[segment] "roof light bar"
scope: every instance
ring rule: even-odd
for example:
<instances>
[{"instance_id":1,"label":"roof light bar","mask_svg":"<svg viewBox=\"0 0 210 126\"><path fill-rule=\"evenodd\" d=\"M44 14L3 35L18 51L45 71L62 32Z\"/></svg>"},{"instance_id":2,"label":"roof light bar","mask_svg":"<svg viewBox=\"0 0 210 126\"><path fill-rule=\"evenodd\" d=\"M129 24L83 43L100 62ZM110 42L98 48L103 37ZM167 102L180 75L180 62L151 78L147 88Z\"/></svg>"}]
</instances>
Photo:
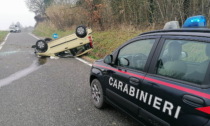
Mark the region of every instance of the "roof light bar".
<instances>
[{"instance_id":1,"label":"roof light bar","mask_svg":"<svg viewBox=\"0 0 210 126\"><path fill-rule=\"evenodd\" d=\"M187 18L182 27L185 28L206 28L207 26L207 22L206 17L202 15L197 15L199 16L195 16Z\"/></svg>"}]
</instances>

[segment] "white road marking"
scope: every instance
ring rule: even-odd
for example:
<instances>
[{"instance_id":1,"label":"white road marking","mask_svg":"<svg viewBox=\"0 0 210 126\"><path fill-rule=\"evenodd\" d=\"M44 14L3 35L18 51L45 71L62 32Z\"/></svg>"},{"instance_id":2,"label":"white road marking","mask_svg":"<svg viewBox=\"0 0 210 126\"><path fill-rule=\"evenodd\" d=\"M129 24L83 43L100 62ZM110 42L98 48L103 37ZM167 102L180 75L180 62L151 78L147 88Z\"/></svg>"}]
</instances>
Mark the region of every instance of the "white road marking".
<instances>
[{"instance_id":1,"label":"white road marking","mask_svg":"<svg viewBox=\"0 0 210 126\"><path fill-rule=\"evenodd\" d=\"M3 46L6 42L10 34L9 32L6 37L2 43L0 45L0 50L1 50Z\"/></svg>"},{"instance_id":2,"label":"white road marking","mask_svg":"<svg viewBox=\"0 0 210 126\"><path fill-rule=\"evenodd\" d=\"M27 33L30 35L35 38L39 40L40 38L37 37L31 33Z\"/></svg>"},{"instance_id":3,"label":"white road marking","mask_svg":"<svg viewBox=\"0 0 210 126\"><path fill-rule=\"evenodd\" d=\"M5 78L0 80L0 88L4 86L8 85L16 80L17 80L24 77L37 70L42 67L38 65L37 66L37 61L34 61L29 67L15 73Z\"/></svg>"},{"instance_id":4,"label":"white road marking","mask_svg":"<svg viewBox=\"0 0 210 126\"><path fill-rule=\"evenodd\" d=\"M16 50L18 51L10 51L4 52L0 52L0 56L5 56L18 53L20 52L24 52L26 51L22 51Z\"/></svg>"},{"instance_id":5,"label":"white road marking","mask_svg":"<svg viewBox=\"0 0 210 126\"><path fill-rule=\"evenodd\" d=\"M80 58L76 57L74 58L86 64L87 65L92 66L92 64Z\"/></svg>"},{"instance_id":6,"label":"white road marking","mask_svg":"<svg viewBox=\"0 0 210 126\"><path fill-rule=\"evenodd\" d=\"M80 58L76 57L74 58L82 62L87 65L92 66L92 64ZM37 39L41 39L39 38L34 35L30 33L28 33L28 34ZM58 58L50 57L52 59L56 59Z\"/></svg>"}]
</instances>

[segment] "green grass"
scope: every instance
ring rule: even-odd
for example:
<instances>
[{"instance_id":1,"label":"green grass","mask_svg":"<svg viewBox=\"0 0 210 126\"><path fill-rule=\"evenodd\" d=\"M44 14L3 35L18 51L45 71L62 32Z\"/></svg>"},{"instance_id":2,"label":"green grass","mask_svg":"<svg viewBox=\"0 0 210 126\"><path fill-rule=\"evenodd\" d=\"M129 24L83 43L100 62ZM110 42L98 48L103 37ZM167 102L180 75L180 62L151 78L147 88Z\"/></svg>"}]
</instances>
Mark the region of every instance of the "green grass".
<instances>
[{"instance_id":1,"label":"green grass","mask_svg":"<svg viewBox=\"0 0 210 126\"><path fill-rule=\"evenodd\" d=\"M48 38L52 38L52 36L55 32L56 33L59 35L59 38L66 36L70 34L74 33L74 30L68 30L62 31L57 29L52 26L48 25L50 24L44 23L42 23L38 25L33 32L34 34L40 37Z\"/></svg>"},{"instance_id":2,"label":"green grass","mask_svg":"<svg viewBox=\"0 0 210 126\"><path fill-rule=\"evenodd\" d=\"M0 43L3 42L6 36L9 32L7 31L0 31Z\"/></svg>"},{"instance_id":3,"label":"green grass","mask_svg":"<svg viewBox=\"0 0 210 126\"><path fill-rule=\"evenodd\" d=\"M93 32L93 36L94 46L93 51L88 54L91 58L98 59L102 58L107 55L111 53L117 48L128 40L140 34L143 31L132 31L114 30L109 30L105 31L95 31Z\"/></svg>"}]
</instances>

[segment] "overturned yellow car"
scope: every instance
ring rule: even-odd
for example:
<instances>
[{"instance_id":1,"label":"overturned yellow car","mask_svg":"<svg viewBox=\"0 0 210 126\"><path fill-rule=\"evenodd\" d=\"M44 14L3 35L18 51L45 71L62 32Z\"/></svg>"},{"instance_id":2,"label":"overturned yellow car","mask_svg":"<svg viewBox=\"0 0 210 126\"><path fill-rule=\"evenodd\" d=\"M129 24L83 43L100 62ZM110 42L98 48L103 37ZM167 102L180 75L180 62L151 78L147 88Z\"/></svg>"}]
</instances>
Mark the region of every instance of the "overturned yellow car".
<instances>
[{"instance_id":1,"label":"overturned yellow car","mask_svg":"<svg viewBox=\"0 0 210 126\"><path fill-rule=\"evenodd\" d=\"M58 56L60 57L68 55L75 56L80 56L92 50L93 46L93 42L92 35L91 36L92 31L91 29L86 27L87 26L78 26L76 29L75 33L58 39L53 40L49 38L47 38L43 40L38 40L35 45L32 46L32 48L35 48L35 54L39 55L40 56Z\"/></svg>"}]
</instances>

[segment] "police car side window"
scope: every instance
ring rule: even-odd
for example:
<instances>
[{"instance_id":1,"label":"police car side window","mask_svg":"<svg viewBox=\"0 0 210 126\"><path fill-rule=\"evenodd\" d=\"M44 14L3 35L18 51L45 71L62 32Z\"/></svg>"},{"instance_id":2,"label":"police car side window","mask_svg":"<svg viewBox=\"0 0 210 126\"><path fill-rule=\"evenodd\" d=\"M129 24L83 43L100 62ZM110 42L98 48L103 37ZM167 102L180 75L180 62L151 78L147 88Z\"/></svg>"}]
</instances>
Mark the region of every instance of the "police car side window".
<instances>
[{"instance_id":1,"label":"police car side window","mask_svg":"<svg viewBox=\"0 0 210 126\"><path fill-rule=\"evenodd\" d=\"M190 82L201 85L204 80L209 63L210 59L210 44L202 42L195 41L181 40L166 40L157 64L158 64L157 69L157 74L172 78L173 78Z\"/></svg>"},{"instance_id":2,"label":"police car side window","mask_svg":"<svg viewBox=\"0 0 210 126\"><path fill-rule=\"evenodd\" d=\"M149 39L147 40L139 40L131 43L122 48L119 52L118 56L118 60L117 62L119 66L125 67L137 70L143 70L144 68L149 55L154 43L155 43L155 39Z\"/></svg>"}]
</instances>

